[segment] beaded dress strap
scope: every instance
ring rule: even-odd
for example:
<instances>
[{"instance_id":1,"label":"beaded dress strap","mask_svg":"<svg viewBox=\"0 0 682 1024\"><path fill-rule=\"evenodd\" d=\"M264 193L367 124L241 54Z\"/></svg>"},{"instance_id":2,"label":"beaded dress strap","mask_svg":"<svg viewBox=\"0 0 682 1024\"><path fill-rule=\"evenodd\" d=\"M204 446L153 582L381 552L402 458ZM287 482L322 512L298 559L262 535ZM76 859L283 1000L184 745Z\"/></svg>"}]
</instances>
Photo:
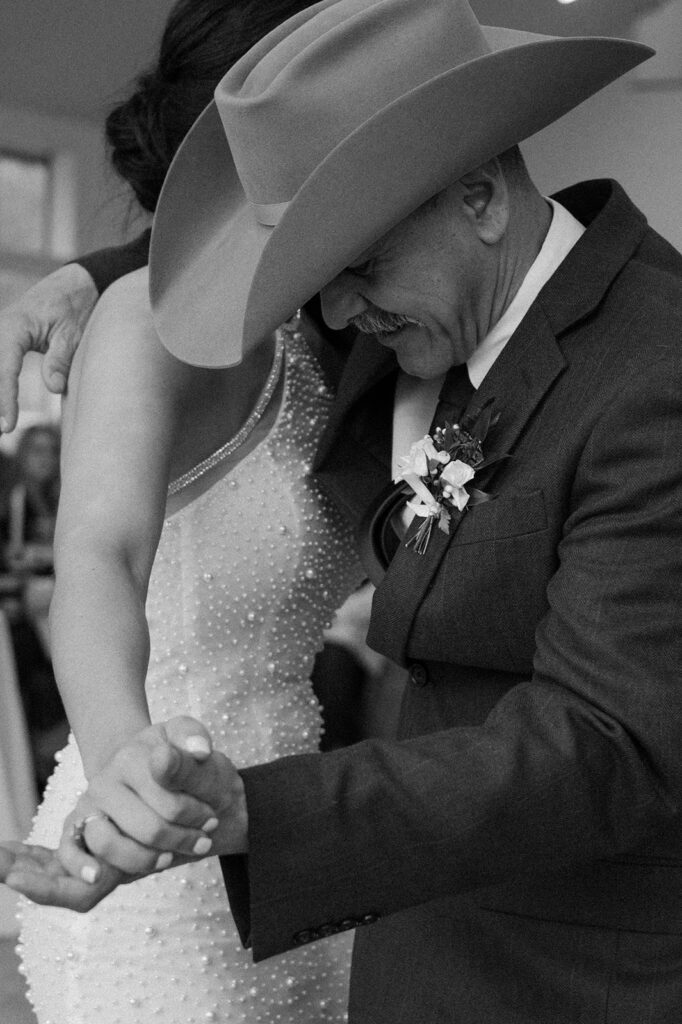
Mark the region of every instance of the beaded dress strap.
<instances>
[{"instance_id":1,"label":"beaded dress strap","mask_svg":"<svg viewBox=\"0 0 682 1024\"><path fill-rule=\"evenodd\" d=\"M168 489L168 496L174 495L194 482L233 453L246 441L261 419L273 396L279 381L283 364L284 346L282 332L278 330L273 362L261 395L253 410L239 431L228 441L206 458L169 484Z\"/></svg>"}]
</instances>

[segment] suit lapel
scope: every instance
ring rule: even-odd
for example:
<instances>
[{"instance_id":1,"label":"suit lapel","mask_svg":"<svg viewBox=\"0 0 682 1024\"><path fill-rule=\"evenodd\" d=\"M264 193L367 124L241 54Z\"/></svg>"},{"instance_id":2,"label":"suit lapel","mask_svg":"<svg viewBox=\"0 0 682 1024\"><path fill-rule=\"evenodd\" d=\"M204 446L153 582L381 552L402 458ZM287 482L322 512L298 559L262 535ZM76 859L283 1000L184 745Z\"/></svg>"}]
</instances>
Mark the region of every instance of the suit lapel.
<instances>
[{"instance_id":1,"label":"suit lapel","mask_svg":"<svg viewBox=\"0 0 682 1024\"><path fill-rule=\"evenodd\" d=\"M530 418L566 365L566 361L550 328L543 310L535 303L493 366L469 404L468 412L492 398L500 419L491 430L483 452L487 458L495 454L512 454L514 446ZM456 518L449 536L437 529L433 530L425 554L417 554L414 548L401 544L375 594L368 644L398 663L405 663L407 647L414 618L446 552L456 536L457 529L465 516L477 514L475 508ZM487 490L501 463L484 472L479 484ZM413 522L405 541L409 540L419 524Z\"/></svg>"},{"instance_id":2,"label":"suit lapel","mask_svg":"<svg viewBox=\"0 0 682 1024\"><path fill-rule=\"evenodd\" d=\"M524 427L542 399L568 363L557 340L598 307L616 276L641 243L646 227L646 220L615 182L601 181L568 189L554 197L589 227L541 291L516 331L486 376L472 400L472 407L493 398L501 417L485 454L511 452ZM486 478L486 484L494 474L494 470Z\"/></svg>"},{"instance_id":3,"label":"suit lapel","mask_svg":"<svg viewBox=\"0 0 682 1024\"><path fill-rule=\"evenodd\" d=\"M541 306L535 302L472 398L469 410L492 400L494 411L499 414L499 420L491 430L484 444L484 455L487 459L494 455L512 454L515 444L533 413L566 365L566 361ZM486 488L502 463L498 463L483 473L478 479Z\"/></svg>"}]
</instances>

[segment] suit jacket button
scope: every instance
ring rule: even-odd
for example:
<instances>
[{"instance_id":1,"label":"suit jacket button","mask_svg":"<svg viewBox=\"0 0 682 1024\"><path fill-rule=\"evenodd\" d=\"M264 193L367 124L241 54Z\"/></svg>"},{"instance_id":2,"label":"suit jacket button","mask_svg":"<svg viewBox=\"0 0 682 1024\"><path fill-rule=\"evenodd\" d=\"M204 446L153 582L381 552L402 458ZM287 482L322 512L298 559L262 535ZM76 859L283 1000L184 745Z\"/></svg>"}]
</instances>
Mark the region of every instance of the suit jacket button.
<instances>
[{"instance_id":1,"label":"suit jacket button","mask_svg":"<svg viewBox=\"0 0 682 1024\"><path fill-rule=\"evenodd\" d=\"M379 920L379 914L372 912L366 914L361 917L360 923L364 925L372 924Z\"/></svg>"},{"instance_id":2,"label":"suit jacket button","mask_svg":"<svg viewBox=\"0 0 682 1024\"><path fill-rule=\"evenodd\" d=\"M419 687L423 687L427 685L429 680L427 668L421 663L415 662L410 667L409 673L410 679L414 686Z\"/></svg>"},{"instance_id":3,"label":"suit jacket button","mask_svg":"<svg viewBox=\"0 0 682 1024\"><path fill-rule=\"evenodd\" d=\"M294 943L297 945L302 945L311 942L314 936L312 930L302 930L294 935Z\"/></svg>"},{"instance_id":4,"label":"suit jacket button","mask_svg":"<svg viewBox=\"0 0 682 1024\"><path fill-rule=\"evenodd\" d=\"M335 924L328 923L321 926L317 930L319 937L325 938L338 933L339 927Z\"/></svg>"},{"instance_id":5,"label":"suit jacket button","mask_svg":"<svg viewBox=\"0 0 682 1024\"><path fill-rule=\"evenodd\" d=\"M341 921L340 926L341 930L350 930L355 928L359 923L357 919L348 918Z\"/></svg>"}]
</instances>

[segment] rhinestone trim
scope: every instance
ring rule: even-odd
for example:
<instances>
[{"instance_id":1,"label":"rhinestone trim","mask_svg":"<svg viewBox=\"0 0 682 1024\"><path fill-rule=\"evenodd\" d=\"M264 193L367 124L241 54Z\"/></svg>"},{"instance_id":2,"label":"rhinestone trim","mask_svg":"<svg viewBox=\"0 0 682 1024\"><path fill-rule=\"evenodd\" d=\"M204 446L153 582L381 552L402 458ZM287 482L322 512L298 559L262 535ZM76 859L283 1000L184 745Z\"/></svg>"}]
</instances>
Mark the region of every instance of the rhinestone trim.
<instances>
[{"instance_id":1,"label":"rhinestone trim","mask_svg":"<svg viewBox=\"0 0 682 1024\"><path fill-rule=\"evenodd\" d=\"M191 484L238 449L249 437L262 417L273 396L279 381L283 363L284 345L282 332L278 330L275 352L271 369L257 404L239 431L228 441L206 458L169 484L168 489L168 496L172 496Z\"/></svg>"}]
</instances>

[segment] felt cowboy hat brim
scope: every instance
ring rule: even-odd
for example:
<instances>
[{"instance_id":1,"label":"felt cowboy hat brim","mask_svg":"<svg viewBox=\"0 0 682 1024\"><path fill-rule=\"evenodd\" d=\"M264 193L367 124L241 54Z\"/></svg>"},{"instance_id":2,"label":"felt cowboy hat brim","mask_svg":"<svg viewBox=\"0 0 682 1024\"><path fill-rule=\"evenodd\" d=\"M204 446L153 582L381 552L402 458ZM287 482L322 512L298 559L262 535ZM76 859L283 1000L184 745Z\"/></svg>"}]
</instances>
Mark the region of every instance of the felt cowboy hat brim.
<instances>
[{"instance_id":1,"label":"felt cowboy hat brim","mask_svg":"<svg viewBox=\"0 0 682 1024\"><path fill-rule=\"evenodd\" d=\"M479 26L489 50L431 77L365 118L324 155L288 201L263 208L270 225L258 220L259 208L247 196L248 184L237 171L220 109L220 91L192 128L178 152L166 180L154 222L150 260L150 291L156 327L165 346L179 358L199 366L216 367L234 364L393 226L449 183L547 125L652 54L648 48L630 41L603 38L546 37L511 30ZM291 146L306 145L292 137ZM281 158L274 148L271 161Z\"/></svg>"}]
</instances>

